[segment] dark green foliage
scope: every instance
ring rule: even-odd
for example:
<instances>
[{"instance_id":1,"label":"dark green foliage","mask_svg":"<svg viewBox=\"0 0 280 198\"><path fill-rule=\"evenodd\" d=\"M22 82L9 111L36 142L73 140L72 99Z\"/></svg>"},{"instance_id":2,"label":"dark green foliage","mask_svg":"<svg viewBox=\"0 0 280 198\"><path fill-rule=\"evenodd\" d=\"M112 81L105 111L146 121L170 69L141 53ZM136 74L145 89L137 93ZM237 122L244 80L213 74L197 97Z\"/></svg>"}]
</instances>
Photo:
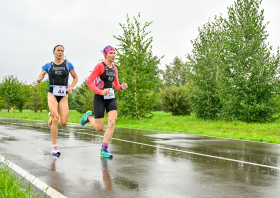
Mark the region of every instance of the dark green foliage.
<instances>
[{"instance_id":1,"label":"dark green foliage","mask_svg":"<svg viewBox=\"0 0 280 198\"><path fill-rule=\"evenodd\" d=\"M18 88L19 88L18 91L17 102L16 100L15 105L20 111L21 113L23 109L25 104L26 104L29 98L30 92L31 91L30 86L25 83L19 83Z\"/></svg>"},{"instance_id":2,"label":"dark green foliage","mask_svg":"<svg viewBox=\"0 0 280 198\"><path fill-rule=\"evenodd\" d=\"M49 85L49 81L48 79L43 81L39 84L39 90L42 96L42 104L40 109L41 111L41 113L43 109L47 110L49 109L48 104L48 97Z\"/></svg>"},{"instance_id":3,"label":"dark green foliage","mask_svg":"<svg viewBox=\"0 0 280 198\"><path fill-rule=\"evenodd\" d=\"M272 48L265 43L268 35L265 30L266 24L263 23L264 19L263 10L259 12L260 0L237 0L234 4L228 8L228 19L216 18L214 22L209 22L200 29L198 38L193 41L194 50L188 57L190 61L190 76L193 83L193 88L191 94L192 107L196 116L207 119L224 118L230 120L236 119L248 122L264 122L269 120L278 112L279 100L276 99L279 92L279 77L278 73L279 63L279 49L276 55L271 54Z\"/></svg>"},{"instance_id":4,"label":"dark green foliage","mask_svg":"<svg viewBox=\"0 0 280 198\"><path fill-rule=\"evenodd\" d=\"M40 84L34 81L31 86L31 89L28 102L27 105L28 103L29 108L35 112L43 108L44 100L47 100L42 93L40 88Z\"/></svg>"},{"instance_id":5,"label":"dark green foliage","mask_svg":"<svg viewBox=\"0 0 280 198\"><path fill-rule=\"evenodd\" d=\"M0 111L1 111L5 104L5 101L3 99L2 100L0 96Z\"/></svg>"},{"instance_id":6,"label":"dark green foliage","mask_svg":"<svg viewBox=\"0 0 280 198\"><path fill-rule=\"evenodd\" d=\"M14 75L10 75L4 77L1 84L0 85L0 95L3 100L7 103L8 111L9 113L10 108L16 104L21 99L21 90L20 92L21 85L25 84L21 82L20 82L17 77L12 76Z\"/></svg>"},{"instance_id":7,"label":"dark green foliage","mask_svg":"<svg viewBox=\"0 0 280 198\"><path fill-rule=\"evenodd\" d=\"M93 103L95 93L86 85L86 80L85 80L82 85L75 88L75 93L74 97L73 106L75 106L75 110L76 110L81 113L84 113L89 110L92 110L94 114Z\"/></svg>"},{"instance_id":8,"label":"dark green foliage","mask_svg":"<svg viewBox=\"0 0 280 198\"><path fill-rule=\"evenodd\" d=\"M128 89L121 91L116 91L118 102L118 112L120 116L134 117L134 118L150 116L152 110L155 105L155 99L160 82L158 75L158 65L161 59L152 55L152 45L153 37L147 37L150 32L147 32L146 28L150 26L151 22L146 22L144 26L141 29L139 20L140 16L139 13L138 18L133 17L134 22L130 22L129 16L127 19L127 25L123 24L120 24L124 32L122 36L114 36L119 42L119 43L116 49L117 53L117 62L115 63L118 68L120 83L125 82L128 84Z\"/></svg>"},{"instance_id":9,"label":"dark green foliage","mask_svg":"<svg viewBox=\"0 0 280 198\"><path fill-rule=\"evenodd\" d=\"M192 108L196 116L200 118L209 119L215 119L219 117L219 113L222 107L218 96L217 79L219 72L219 68L222 64L221 65L222 47L222 31L220 27L221 21L215 18L216 22L209 22L204 25L203 28L199 29L199 37L192 41L192 43L194 48L191 55L188 55L189 63L187 64L189 68L189 76L193 83L190 98L192 102Z\"/></svg>"},{"instance_id":10,"label":"dark green foliage","mask_svg":"<svg viewBox=\"0 0 280 198\"><path fill-rule=\"evenodd\" d=\"M41 113L43 109L48 110L48 96L49 84L49 80L45 80L40 83L38 83L34 81L29 87L29 91L27 105L29 108L35 112L39 111L40 109Z\"/></svg>"},{"instance_id":11,"label":"dark green foliage","mask_svg":"<svg viewBox=\"0 0 280 198\"><path fill-rule=\"evenodd\" d=\"M172 115L190 115L191 111L190 102L188 96L189 90L187 86L182 86L178 87L174 86L171 86L166 88L161 92L160 97L162 104L163 110L166 112L171 112Z\"/></svg>"},{"instance_id":12,"label":"dark green foliage","mask_svg":"<svg viewBox=\"0 0 280 198\"><path fill-rule=\"evenodd\" d=\"M224 50L227 54L223 60L224 67L220 70L219 85L219 95L223 104L223 108L222 115L227 119L236 119L248 122L264 122L270 120L278 110L279 103L276 99L277 94L279 94L279 77L278 73L279 63L279 50L275 57L271 52L271 48L265 42L268 35L265 29L268 24L264 24L264 10L259 11L261 1L255 0L237 0L234 4L228 8L228 19L224 20L223 27L226 31L224 33L226 39L224 41Z\"/></svg>"},{"instance_id":13,"label":"dark green foliage","mask_svg":"<svg viewBox=\"0 0 280 198\"><path fill-rule=\"evenodd\" d=\"M72 92L71 94L68 94L68 102L69 110L74 110L76 108L75 101L76 94L77 92L75 87L74 89L73 87Z\"/></svg>"},{"instance_id":14,"label":"dark green foliage","mask_svg":"<svg viewBox=\"0 0 280 198\"><path fill-rule=\"evenodd\" d=\"M154 98L154 104L152 108L153 111L162 111L163 110L162 107L161 100L159 96L160 94L160 90L158 91L154 94L155 93L152 94Z\"/></svg>"}]
</instances>

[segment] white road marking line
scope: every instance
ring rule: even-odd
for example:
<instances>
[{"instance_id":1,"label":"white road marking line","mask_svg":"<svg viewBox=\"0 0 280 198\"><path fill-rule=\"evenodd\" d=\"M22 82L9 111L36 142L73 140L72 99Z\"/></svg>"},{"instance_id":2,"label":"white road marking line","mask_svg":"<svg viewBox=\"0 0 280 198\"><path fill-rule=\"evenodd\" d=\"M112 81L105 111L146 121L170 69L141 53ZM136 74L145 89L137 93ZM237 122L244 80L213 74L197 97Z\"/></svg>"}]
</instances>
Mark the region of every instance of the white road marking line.
<instances>
[{"instance_id":1,"label":"white road marking line","mask_svg":"<svg viewBox=\"0 0 280 198\"><path fill-rule=\"evenodd\" d=\"M34 176L29 173L18 166L10 161L11 160L6 159L2 156L0 154L0 162L2 162L8 166L13 170L19 174L42 191L48 195L53 198L67 198L67 197L57 191L45 183L38 179Z\"/></svg>"},{"instance_id":2,"label":"white road marking line","mask_svg":"<svg viewBox=\"0 0 280 198\"><path fill-rule=\"evenodd\" d=\"M116 138L112 138L112 139L125 142L137 144L147 146L158 148L166 150L169 150L179 152L196 155L212 158L224 160L229 161L246 164L250 165L263 167L268 168L276 169L280 170L280 167L278 167L266 165L255 163L244 161L227 158L221 157L205 154L188 151L187 151L176 149L160 146L153 145L137 142L126 140ZM79 132L74 132L77 133L82 134L95 136L102 137L104 136Z\"/></svg>"},{"instance_id":3,"label":"white road marking line","mask_svg":"<svg viewBox=\"0 0 280 198\"><path fill-rule=\"evenodd\" d=\"M223 160L230 161L234 162L247 164L257 166L268 168L276 169L280 170L280 167L278 167L266 165L255 163L244 161L227 158L210 155L199 153L188 151L181 150L175 149L159 146L151 145L143 143L136 142L125 140L115 138L111 138L113 139L121 141L126 142L137 144L154 147L157 148L174 151L190 154L202 156L212 158L219 159ZM77 132L74 131L74 133L77 133L82 134L95 136L99 137L103 137L104 136L91 134L87 133ZM230 139L232 138L222 138L225 139ZM242 141L249 141L247 140L239 140ZM218 137L213 136L213 137L217 138ZM235 139L231 139L233 140L235 140ZM211 137L212 137L212 136L208 136ZM205 134L204 136L206 136ZM253 142L255 142L254 140ZM262 143L261 141L260 143Z\"/></svg>"}]
</instances>

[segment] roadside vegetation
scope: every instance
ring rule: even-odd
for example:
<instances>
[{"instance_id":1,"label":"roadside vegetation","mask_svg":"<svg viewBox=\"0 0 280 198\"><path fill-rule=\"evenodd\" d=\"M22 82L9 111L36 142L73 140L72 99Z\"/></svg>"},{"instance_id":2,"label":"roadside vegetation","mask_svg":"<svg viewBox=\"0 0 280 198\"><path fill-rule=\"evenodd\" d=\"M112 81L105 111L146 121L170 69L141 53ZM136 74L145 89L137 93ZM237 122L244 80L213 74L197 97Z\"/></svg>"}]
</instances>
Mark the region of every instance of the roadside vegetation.
<instances>
[{"instance_id":1,"label":"roadside vegetation","mask_svg":"<svg viewBox=\"0 0 280 198\"><path fill-rule=\"evenodd\" d=\"M0 197L3 198L36 198L40 196L41 195L35 195L33 191L32 185L29 183L27 187L23 182L24 178L21 178L21 179L12 174L7 166L3 167L5 168L0 168Z\"/></svg>"},{"instance_id":2,"label":"roadside vegetation","mask_svg":"<svg viewBox=\"0 0 280 198\"><path fill-rule=\"evenodd\" d=\"M172 116L172 114L161 111L153 112L154 116L149 118L138 118L140 119L119 117L116 122L116 127L125 128L129 128L153 130L157 130L158 132L173 133L177 132L182 133L205 135L218 137L238 139L272 143L280 143L280 122L279 120L269 123L250 123L239 121L213 120L206 120L197 118L192 115L186 116ZM23 110L21 114L19 110L13 110L8 113L6 109L5 110L0 111L0 117L24 119L41 120L45 120L47 124L48 116L48 111L44 110L36 113L30 110ZM70 110L69 119L68 123L80 123L80 120L83 115L75 110ZM105 116L105 123L107 123L107 119ZM147 133L144 130L143 133Z\"/></svg>"}]
</instances>

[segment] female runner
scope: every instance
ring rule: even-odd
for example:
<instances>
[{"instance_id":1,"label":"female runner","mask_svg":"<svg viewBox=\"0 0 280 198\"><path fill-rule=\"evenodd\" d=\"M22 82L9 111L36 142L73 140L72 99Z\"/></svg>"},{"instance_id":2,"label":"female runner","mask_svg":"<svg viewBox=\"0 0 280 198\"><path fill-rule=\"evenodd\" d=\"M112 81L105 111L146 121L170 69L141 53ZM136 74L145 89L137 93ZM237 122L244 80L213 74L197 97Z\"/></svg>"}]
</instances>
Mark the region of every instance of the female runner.
<instances>
[{"instance_id":1,"label":"female runner","mask_svg":"<svg viewBox=\"0 0 280 198\"><path fill-rule=\"evenodd\" d=\"M50 128L52 139L52 150L51 152L53 156L59 156L60 152L57 147L58 123L62 126L66 126L68 119L69 114L68 101L68 94L72 94L72 88L77 84L78 78L73 66L71 63L64 59L64 47L61 45L56 45L53 50L54 57L54 61L46 64L42 67L42 70L36 82L40 83L44 78L46 73L48 73L49 79L48 104L50 112L49 114L50 118L48 124ZM68 84L69 71L72 76L73 80L72 84L69 87Z\"/></svg>"},{"instance_id":2,"label":"female runner","mask_svg":"<svg viewBox=\"0 0 280 198\"><path fill-rule=\"evenodd\" d=\"M94 101L94 119L92 115L92 111L88 111L82 118L80 124L84 126L88 122L90 122L93 128L98 131L102 131L104 127L104 112L106 108L108 120L107 128L105 132L102 146L100 154L101 156L109 158L113 157L113 155L107 151L109 142L113 136L114 130L115 121L117 117L117 102L113 87L113 83L115 88L119 90L123 90L127 88L127 84L124 82L120 86L118 78L118 70L113 64L116 57L116 53L114 48L110 46L106 46L103 51L103 54L105 58L105 61L98 63L89 77L86 84L89 88L95 92Z\"/></svg>"}]
</instances>

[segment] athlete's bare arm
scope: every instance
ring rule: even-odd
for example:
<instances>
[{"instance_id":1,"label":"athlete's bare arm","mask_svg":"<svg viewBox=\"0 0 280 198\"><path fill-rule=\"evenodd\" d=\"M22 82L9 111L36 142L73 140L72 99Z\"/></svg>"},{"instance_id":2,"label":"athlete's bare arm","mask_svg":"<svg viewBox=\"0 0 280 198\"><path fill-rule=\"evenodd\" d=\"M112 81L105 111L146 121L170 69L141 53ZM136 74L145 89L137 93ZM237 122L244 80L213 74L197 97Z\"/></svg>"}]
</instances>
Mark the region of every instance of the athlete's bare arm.
<instances>
[{"instance_id":1,"label":"athlete's bare arm","mask_svg":"<svg viewBox=\"0 0 280 198\"><path fill-rule=\"evenodd\" d=\"M72 83L66 90L68 93L69 94L73 93L72 92L72 89L76 84L78 81L78 77L74 69L70 71L70 75L71 74L73 78L73 82Z\"/></svg>"},{"instance_id":2,"label":"athlete's bare arm","mask_svg":"<svg viewBox=\"0 0 280 198\"><path fill-rule=\"evenodd\" d=\"M46 72L46 71L42 69L42 70L40 74L37 78L36 80L38 84L39 83L44 79Z\"/></svg>"}]
</instances>

